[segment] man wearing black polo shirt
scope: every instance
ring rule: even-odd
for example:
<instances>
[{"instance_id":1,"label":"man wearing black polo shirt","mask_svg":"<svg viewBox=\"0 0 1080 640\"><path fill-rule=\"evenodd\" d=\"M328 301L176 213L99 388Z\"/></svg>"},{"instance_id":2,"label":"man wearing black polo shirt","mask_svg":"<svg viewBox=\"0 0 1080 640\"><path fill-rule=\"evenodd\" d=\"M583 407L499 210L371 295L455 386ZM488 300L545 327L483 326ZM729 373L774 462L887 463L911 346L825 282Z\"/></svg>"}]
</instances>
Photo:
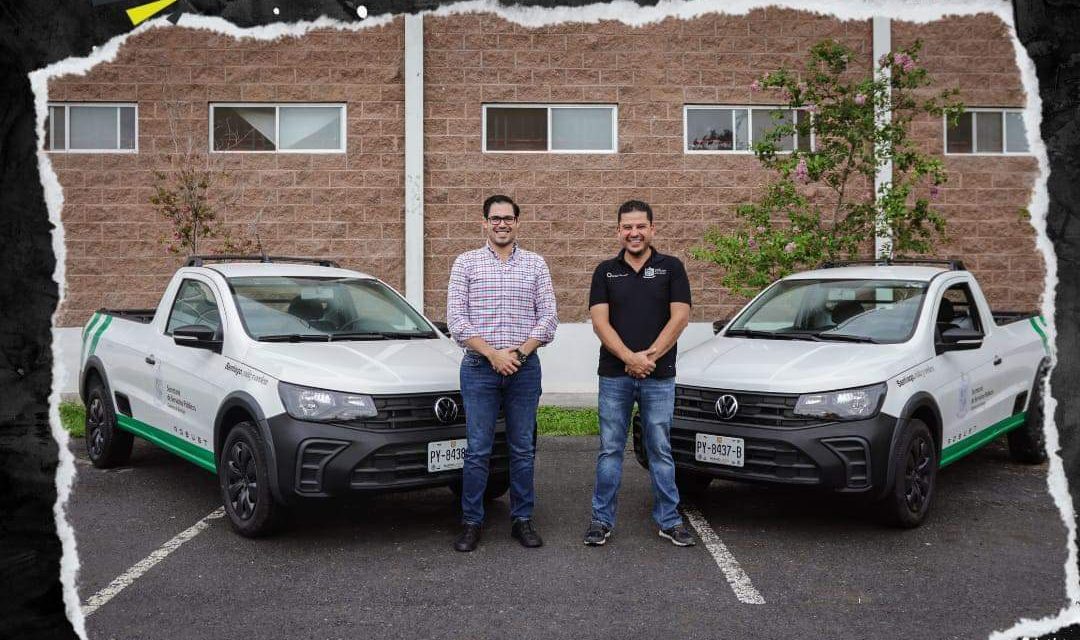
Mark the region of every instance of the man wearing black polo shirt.
<instances>
[{"instance_id":1,"label":"man wearing black polo shirt","mask_svg":"<svg viewBox=\"0 0 1080 640\"><path fill-rule=\"evenodd\" d=\"M603 545L614 527L623 456L633 404L638 403L654 496L653 517L659 527L659 534L679 547L696 544L676 508L679 502L670 443L670 430L674 408L676 341L688 323L691 301L689 281L682 263L677 258L660 253L650 246L654 233L652 208L645 202L630 200L618 209L618 237L623 248L615 258L602 262L593 273L589 304L594 331L601 340L598 402L601 444L597 462L596 486L592 500L592 519L584 540L588 546Z\"/></svg>"}]
</instances>

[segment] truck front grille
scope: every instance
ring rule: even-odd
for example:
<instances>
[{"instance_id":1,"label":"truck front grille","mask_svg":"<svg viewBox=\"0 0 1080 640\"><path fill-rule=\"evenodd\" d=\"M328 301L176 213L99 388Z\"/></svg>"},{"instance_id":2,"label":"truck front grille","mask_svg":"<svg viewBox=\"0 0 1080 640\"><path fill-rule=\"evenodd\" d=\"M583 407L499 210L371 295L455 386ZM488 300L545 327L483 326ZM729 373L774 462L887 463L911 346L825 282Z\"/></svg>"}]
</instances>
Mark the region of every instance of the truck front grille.
<instances>
[{"instance_id":1,"label":"truck front grille","mask_svg":"<svg viewBox=\"0 0 1080 640\"><path fill-rule=\"evenodd\" d=\"M828 423L819 419L796 416L793 411L799 396L795 394L782 394L711 389L676 385L674 417L710 422L717 424L774 428L797 428L817 426ZM732 395L738 403L738 409L735 415L728 419L722 419L718 414L716 408L717 402L723 395Z\"/></svg>"},{"instance_id":2,"label":"truck front grille","mask_svg":"<svg viewBox=\"0 0 1080 640\"><path fill-rule=\"evenodd\" d=\"M450 479L461 475L461 470L452 470L430 473L427 469L427 442L410 443L387 445L374 451L353 468L350 484L352 489L380 489L437 484L439 480ZM505 433L495 433L490 461L490 469L507 469L509 456L507 442Z\"/></svg>"},{"instance_id":3,"label":"truck front grille","mask_svg":"<svg viewBox=\"0 0 1080 640\"><path fill-rule=\"evenodd\" d=\"M744 467L718 465L695 460L696 432L689 430L671 429L671 443L673 458L679 466L696 468L703 471L720 472L725 475L741 478L778 481L796 484L818 484L820 480L820 470L812 459L793 445L784 442L753 438L744 438Z\"/></svg>"},{"instance_id":4,"label":"truck front grille","mask_svg":"<svg viewBox=\"0 0 1080 640\"><path fill-rule=\"evenodd\" d=\"M417 394L379 395L373 397L378 414L374 417L361 420L350 421L347 425L371 429L403 429L445 426L465 426L465 410L461 393L456 391ZM457 414L453 420L446 422L439 421L436 415L435 408L437 402L444 397L453 401L457 408Z\"/></svg>"}]
</instances>

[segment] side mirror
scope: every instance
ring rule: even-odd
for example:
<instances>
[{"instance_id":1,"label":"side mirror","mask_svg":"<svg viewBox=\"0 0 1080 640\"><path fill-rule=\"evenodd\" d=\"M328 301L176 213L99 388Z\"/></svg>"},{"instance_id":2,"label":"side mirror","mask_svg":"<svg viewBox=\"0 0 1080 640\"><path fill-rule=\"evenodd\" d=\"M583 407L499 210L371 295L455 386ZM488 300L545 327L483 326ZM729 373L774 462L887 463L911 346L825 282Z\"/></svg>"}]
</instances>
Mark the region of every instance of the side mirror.
<instances>
[{"instance_id":1,"label":"side mirror","mask_svg":"<svg viewBox=\"0 0 1080 640\"><path fill-rule=\"evenodd\" d=\"M222 348L223 341L215 339L215 331L210 327L203 325L186 325L174 329L173 334L174 343L181 346L205 349L220 353Z\"/></svg>"},{"instance_id":2,"label":"side mirror","mask_svg":"<svg viewBox=\"0 0 1080 640\"><path fill-rule=\"evenodd\" d=\"M450 337L450 334L447 323L439 321L440 322L432 322L436 329L440 332L446 336Z\"/></svg>"},{"instance_id":3,"label":"side mirror","mask_svg":"<svg viewBox=\"0 0 1080 640\"><path fill-rule=\"evenodd\" d=\"M957 327L952 327L939 332L935 344L937 355L950 351L971 350L981 348L984 335L979 331Z\"/></svg>"},{"instance_id":4,"label":"side mirror","mask_svg":"<svg viewBox=\"0 0 1080 640\"><path fill-rule=\"evenodd\" d=\"M712 323L712 327L714 335L718 334L731 320L731 318L724 318L726 319L717 320Z\"/></svg>"}]
</instances>

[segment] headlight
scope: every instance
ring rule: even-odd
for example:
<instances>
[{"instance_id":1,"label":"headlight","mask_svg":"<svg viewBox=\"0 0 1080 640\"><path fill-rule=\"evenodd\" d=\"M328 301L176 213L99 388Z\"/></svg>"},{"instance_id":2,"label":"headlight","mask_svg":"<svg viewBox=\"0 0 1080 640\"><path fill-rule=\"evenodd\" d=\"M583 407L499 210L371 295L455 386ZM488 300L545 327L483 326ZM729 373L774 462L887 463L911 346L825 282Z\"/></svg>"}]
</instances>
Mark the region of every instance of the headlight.
<instances>
[{"instance_id":1,"label":"headlight","mask_svg":"<svg viewBox=\"0 0 1080 640\"><path fill-rule=\"evenodd\" d=\"M312 421L345 421L376 416L378 412L371 396L304 387L281 382L279 382L279 393L289 415L296 419Z\"/></svg>"},{"instance_id":2,"label":"headlight","mask_svg":"<svg viewBox=\"0 0 1080 640\"><path fill-rule=\"evenodd\" d=\"M800 396L794 409L795 415L841 420L850 420L870 418L877 414L887 389L885 382L870 386L823 393L805 394Z\"/></svg>"}]
</instances>

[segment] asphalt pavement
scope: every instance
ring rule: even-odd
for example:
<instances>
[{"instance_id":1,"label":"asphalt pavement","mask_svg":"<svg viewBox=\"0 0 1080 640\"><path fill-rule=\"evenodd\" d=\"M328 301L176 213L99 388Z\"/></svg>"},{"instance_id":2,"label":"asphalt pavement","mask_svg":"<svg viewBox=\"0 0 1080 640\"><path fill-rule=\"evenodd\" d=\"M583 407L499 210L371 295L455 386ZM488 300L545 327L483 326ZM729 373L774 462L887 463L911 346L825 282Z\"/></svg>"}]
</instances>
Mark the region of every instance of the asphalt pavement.
<instances>
[{"instance_id":1,"label":"asphalt pavement","mask_svg":"<svg viewBox=\"0 0 1080 640\"><path fill-rule=\"evenodd\" d=\"M596 438L544 438L538 451L536 523L546 546L525 550L509 537L508 498L491 504L480 548L472 554L455 554L450 545L458 530L458 505L449 490L437 489L310 505L293 513L285 530L270 539L246 540L233 533L224 518L206 519L204 528L117 592L86 619L90 638L510 638L820 638L982 638L1019 620L1057 613L1065 603L1065 528L1046 488L1047 465L1027 466L1009 462L1005 446L996 442L941 472L930 520L917 530L893 530L868 515L863 504L802 490L715 481L706 494L690 501L765 603L742 603L706 545L678 549L659 537L650 519L651 497L647 473L627 455L616 530L605 547L583 547L593 480ZM76 534L81 567L77 586L84 602L191 527L220 506L215 476L137 439L129 466L104 472L88 465L82 439L73 439L78 474L67 512Z\"/></svg>"}]
</instances>

